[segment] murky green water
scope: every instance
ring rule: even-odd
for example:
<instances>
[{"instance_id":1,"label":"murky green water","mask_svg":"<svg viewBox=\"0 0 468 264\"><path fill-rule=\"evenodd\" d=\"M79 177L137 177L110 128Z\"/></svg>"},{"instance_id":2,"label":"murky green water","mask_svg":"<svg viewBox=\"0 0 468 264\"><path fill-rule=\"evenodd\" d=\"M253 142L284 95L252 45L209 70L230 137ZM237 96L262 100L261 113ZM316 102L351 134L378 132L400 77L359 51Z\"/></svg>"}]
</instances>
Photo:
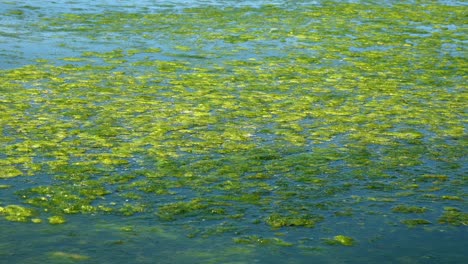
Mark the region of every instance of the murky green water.
<instances>
[{"instance_id":1,"label":"murky green water","mask_svg":"<svg viewBox=\"0 0 468 264\"><path fill-rule=\"evenodd\" d=\"M0 1L0 263L462 263L467 261L467 161L466 18L468 6L458 1L121 1Z\"/></svg>"}]
</instances>

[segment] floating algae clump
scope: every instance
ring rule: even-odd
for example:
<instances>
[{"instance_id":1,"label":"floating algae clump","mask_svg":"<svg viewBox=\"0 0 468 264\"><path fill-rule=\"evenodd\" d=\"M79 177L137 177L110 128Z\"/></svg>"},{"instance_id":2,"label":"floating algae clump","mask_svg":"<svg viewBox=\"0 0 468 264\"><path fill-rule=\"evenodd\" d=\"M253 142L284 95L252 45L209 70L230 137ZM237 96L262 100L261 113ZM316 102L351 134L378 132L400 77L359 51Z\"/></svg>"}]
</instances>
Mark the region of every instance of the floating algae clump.
<instances>
[{"instance_id":1,"label":"floating algae clump","mask_svg":"<svg viewBox=\"0 0 468 264\"><path fill-rule=\"evenodd\" d=\"M356 244L356 243L354 239L348 236L341 235L337 235L331 239L325 239L325 243L331 245L335 245L352 246Z\"/></svg>"},{"instance_id":2,"label":"floating algae clump","mask_svg":"<svg viewBox=\"0 0 468 264\"><path fill-rule=\"evenodd\" d=\"M158 215L161 219L166 220L174 220L177 216L188 215L196 212L202 209L205 209L207 206L201 203L201 199L193 199L193 200L186 202L177 202L164 205L159 208Z\"/></svg>"},{"instance_id":3,"label":"floating algae clump","mask_svg":"<svg viewBox=\"0 0 468 264\"><path fill-rule=\"evenodd\" d=\"M37 224L42 223L42 219L38 218L35 218L31 219L31 223L32 222Z\"/></svg>"},{"instance_id":4,"label":"floating algae clump","mask_svg":"<svg viewBox=\"0 0 468 264\"><path fill-rule=\"evenodd\" d=\"M450 200L463 201L463 199L462 198L458 196L453 196L445 195L441 197L443 198L441 199Z\"/></svg>"},{"instance_id":5,"label":"floating algae clump","mask_svg":"<svg viewBox=\"0 0 468 264\"><path fill-rule=\"evenodd\" d=\"M402 220L401 222L409 227L414 227L420 225L426 225L433 224L429 221L424 219L408 219L406 220Z\"/></svg>"},{"instance_id":6,"label":"floating algae clump","mask_svg":"<svg viewBox=\"0 0 468 264\"><path fill-rule=\"evenodd\" d=\"M54 252L50 253L50 257L56 259L66 260L79 261L86 260L90 258L88 256L74 253L70 253L58 251L56 252Z\"/></svg>"},{"instance_id":7,"label":"floating algae clump","mask_svg":"<svg viewBox=\"0 0 468 264\"><path fill-rule=\"evenodd\" d=\"M15 177L20 176L23 174L21 171L16 168L12 166L9 166L2 168L2 172L0 174L0 178L11 178Z\"/></svg>"},{"instance_id":8,"label":"floating algae clump","mask_svg":"<svg viewBox=\"0 0 468 264\"><path fill-rule=\"evenodd\" d=\"M457 208L451 207L446 207L445 210L444 214L439 218L438 222L444 224L448 224L456 226L459 226L464 225L464 226L468 225L468 213L463 212Z\"/></svg>"},{"instance_id":9,"label":"floating algae clump","mask_svg":"<svg viewBox=\"0 0 468 264\"><path fill-rule=\"evenodd\" d=\"M398 206L392 208L393 213L394 212L401 213L423 213L427 211L427 208L423 207L411 206L402 205L398 205Z\"/></svg>"},{"instance_id":10,"label":"floating algae clump","mask_svg":"<svg viewBox=\"0 0 468 264\"><path fill-rule=\"evenodd\" d=\"M50 224L62 224L66 222L65 218L61 216L52 216L48 218Z\"/></svg>"},{"instance_id":11,"label":"floating algae clump","mask_svg":"<svg viewBox=\"0 0 468 264\"><path fill-rule=\"evenodd\" d=\"M295 215L285 216L275 213L271 215L266 219L266 223L274 228L278 228L288 226L297 226L310 227L314 227L316 223L322 221L323 217L319 216L303 215Z\"/></svg>"},{"instance_id":12,"label":"floating algae clump","mask_svg":"<svg viewBox=\"0 0 468 264\"><path fill-rule=\"evenodd\" d=\"M33 210L17 205L9 205L5 207L0 207L0 215L5 215L5 219L10 221L19 222L27 222L34 214Z\"/></svg>"},{"instance_id":13,"label":"floating algae clump","mask_svg":"<svg viewBox=\"0 0 468 264\"><path fill-rule=\"evenodd\" d=\"M252 236L246 236L234 239L234 242L241 244L262 244L267 245L286 246L292 246L293 244L278 238L265 238L254 235Z\"/></svg>"}]
</instances>

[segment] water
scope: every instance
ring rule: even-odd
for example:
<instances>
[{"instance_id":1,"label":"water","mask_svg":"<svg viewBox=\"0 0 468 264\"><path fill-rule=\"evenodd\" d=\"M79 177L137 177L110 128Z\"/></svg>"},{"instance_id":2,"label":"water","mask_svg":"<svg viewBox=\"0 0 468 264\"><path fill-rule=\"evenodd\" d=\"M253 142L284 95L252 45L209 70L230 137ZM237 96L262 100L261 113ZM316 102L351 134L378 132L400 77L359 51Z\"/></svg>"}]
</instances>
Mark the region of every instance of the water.
<instances>
[{"instance_id":1,"label":"water","mask_svg":"<svg viewBox=\"0 0 468 264\"><path fill-rule=\"evenodd\" d=\"M14 263L424 263L466 263L466 145L466 41L463 33L466 4L454 1L159 1L50 1L0 1L0 123L0 263Z\"/></svg>"}]
</instances>

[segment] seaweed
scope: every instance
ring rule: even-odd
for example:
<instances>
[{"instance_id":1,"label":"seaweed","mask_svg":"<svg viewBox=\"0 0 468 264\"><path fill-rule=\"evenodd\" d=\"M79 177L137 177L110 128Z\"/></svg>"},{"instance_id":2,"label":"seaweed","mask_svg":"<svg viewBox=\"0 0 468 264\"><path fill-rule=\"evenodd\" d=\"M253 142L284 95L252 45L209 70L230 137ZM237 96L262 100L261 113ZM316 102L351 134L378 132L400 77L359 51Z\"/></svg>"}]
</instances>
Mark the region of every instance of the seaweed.
<instances>
[{"instance_id":1,"label":"seaweed","mask_svg":"<svg viewBox=\"0 0 468 264\"><path fill-rule=\"evenodd\" d=\"M395 221L410 227L432 225L441 230L461 229L466 223L466 214L457 208L465 202L466 103L467 99L462 8L424 0L424 8L408 3L383 4L342 1L322 1L318 4L302 2L268 5L207 5L140 9L96 7L97 13L74 8L49 13L42 9L34 9L39 15L23 20L32 13L30 7L14 5L1 15L22 23L7 25L0 35L9 41L19 37L31 46L47 35L55 54L22 55L19 51L23 44L4 50L0 73L0 213L7 221L60 224L48 227L54 230L70 227L80 221L94 223L108 218L127 226L139 219L152 219L140 225L176 227L179 237L205 238L247 246L297 246L316 248L317 240L298 245L303 237L324 237L344 226L352 226L349 237L341 235L325 239L325 244L351 246L365 239L359 228L379 226L378 232L392 235ZM59 251L50 255L52 259L74 260L73 253ZM439 217L433 215L443 206L447 207ZM26 28L32 36L23 34ZM428 219L411 218L417 215Z\"/></svg>"}]
</instances>

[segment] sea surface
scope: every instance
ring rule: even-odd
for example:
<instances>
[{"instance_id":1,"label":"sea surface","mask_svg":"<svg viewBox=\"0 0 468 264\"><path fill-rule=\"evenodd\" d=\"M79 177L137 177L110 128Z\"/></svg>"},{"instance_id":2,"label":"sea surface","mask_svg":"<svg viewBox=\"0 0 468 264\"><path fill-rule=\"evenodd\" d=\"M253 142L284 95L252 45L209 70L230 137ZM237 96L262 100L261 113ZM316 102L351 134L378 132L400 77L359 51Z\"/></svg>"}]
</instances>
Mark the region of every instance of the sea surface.
<instances>
[{"instance_id":1,"label":"sea surface","mask_svg":"<svg viewBox=\"0 0 468 264\"><path fill-rule=\"evenodd\" d=\"M386 263L467 263L467 180L467 24L468 5L463 1L358 1L307 0L210 1L100 1L0 1L0 263Z\"/></svg>"}]
</instances>

